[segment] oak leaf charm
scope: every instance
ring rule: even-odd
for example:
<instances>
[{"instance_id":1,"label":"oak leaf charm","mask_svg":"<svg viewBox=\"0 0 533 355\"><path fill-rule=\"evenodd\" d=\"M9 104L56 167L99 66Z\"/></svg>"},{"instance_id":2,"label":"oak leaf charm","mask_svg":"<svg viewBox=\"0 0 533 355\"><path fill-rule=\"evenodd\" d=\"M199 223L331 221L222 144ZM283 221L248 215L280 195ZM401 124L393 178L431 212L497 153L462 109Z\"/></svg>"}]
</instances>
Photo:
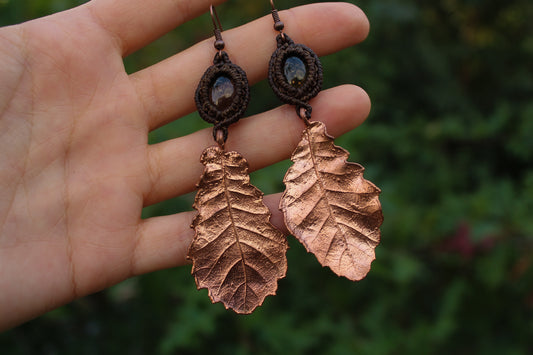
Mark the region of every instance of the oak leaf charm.
<instances>
[{"instance_id":1,"label":"oak leaf charm","mask_svg":"<svg viewBox=\"0 0 533 355\"><path fill-rule=\"evenodd\" d=\"M193 207L199 211L192 224L195 231L195 236L189 248L188 257L193 263L192 271L198 288L207 288L212 302L219 302L239 313L248 314L263 303L265 296L275 294L278 280L285 276L287 267L286 253L288 246L285 236L269 222L271 214L262 199L263 193L249 183L248 165L245 159L237 152L227 152L216 146L207 148L203 153L201 161L206 167L198 185L199 189Z\"/></svg>"},{"instance_id":2,"label":"oak leaf charm","mask_svg":"<svg viewBox=\"0 0 533 355\"><path fill-rule=\"evenodd\" d=\"M362 177L364 169L360 164L345 162L350 154L342 148L334 145L333 138L326 133L325 126L322 122L311 122L304 131L302 138L291 158L294 163L287 172L284 179L286 189L281 199L280 208L283 212L288 229L306 247L307 251L313 253L322 265L330 267L337 275L346 277L351 280L360 280L366 276L375 257L374 249L380 242L380 226L383 220L381 206L378 197L380 189Z\"/></svg>"}]
</instances>

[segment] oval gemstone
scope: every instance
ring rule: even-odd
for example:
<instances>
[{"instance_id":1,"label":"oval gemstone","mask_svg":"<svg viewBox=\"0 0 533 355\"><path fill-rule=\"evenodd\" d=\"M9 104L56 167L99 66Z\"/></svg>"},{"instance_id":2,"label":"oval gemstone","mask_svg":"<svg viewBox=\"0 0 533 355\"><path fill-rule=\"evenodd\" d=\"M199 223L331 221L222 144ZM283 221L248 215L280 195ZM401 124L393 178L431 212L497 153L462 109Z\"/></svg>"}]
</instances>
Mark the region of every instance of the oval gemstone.
<instances>
[{"instance_id":1,"label":"oval gemstone","mask_svg":"<svg viewBox=\"0 0 533 355\"><path fill-rule=\"evenodd\" d=\"M284 69L285 78L290 85L297 88L297 87L301 86L305 79L307 74L307 70L306 66L302 60L295 56L291 56L293 57L289 57L285 60Z\"/></svg>"},{"instance_id":2,"label":"oval gemstone","mask_svg":"<svg viewBox=\"0 0 533 355\"><path fill-rule=\"evenodd\" d=\"M215 81L211 89L211 100L214 105L220 110L227 109L231 105L233 96L235 91L233 84L229 78L225 76L219 76Z\"/></svg>"}]
</instances>

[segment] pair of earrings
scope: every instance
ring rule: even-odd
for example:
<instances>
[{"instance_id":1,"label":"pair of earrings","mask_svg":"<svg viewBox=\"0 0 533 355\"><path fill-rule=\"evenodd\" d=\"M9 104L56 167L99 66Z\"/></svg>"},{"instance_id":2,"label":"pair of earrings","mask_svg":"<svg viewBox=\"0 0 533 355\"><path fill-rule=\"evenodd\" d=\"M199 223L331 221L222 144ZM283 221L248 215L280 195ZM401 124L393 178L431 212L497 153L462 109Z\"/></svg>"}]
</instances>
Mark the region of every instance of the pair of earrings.
<instances>
[{"instance_id":1,"label":"pair of earrings","mask_svg":"<svg viewBox=\"0 0 533 355\"><path fill-rule=\"evenodd\" d=\"M188 257L193 263L192 271L198 288L207 288L212 302L219 302L239 313L250 313L263 302L266 296L275 294L278 280L285 276L287 268L286 253L288 246L285 236L269 222L271 214L263 202L263 193L250 183L247 162L239 153L225 151L229 125L236 122L242 117L250 99L249 86L245 72L238 66L232 63L224 49L220 22L212 4L210 9L214 27L216 53L213 65L204 73L196 92L195 99L200 117L214 125L213 136L218 145L207 148L201 156L201 162L205 166L193 207L199 212L191 226L195 231L195 236L189 248ZM306 125L302 138L291 158L294 163L285 175L284 182L286 186L280 205L288 229L320 262L339 275L355 281L365 277L375 256L374 249L380 241L380 226L383 220L379 198L380 189L362 177L364 169L360 164L346 162L349 152L333 144L333 138L326 133L325 126L321 121L310 121L312 109L308 102L320 92L322 83L322 66L316 54L306 46L294 43L283 31L284 25L271 0L274 29L280 33L276 36L277 48L270 59L268 76L270 84L276 95L284 102L295 106L297 115Z\"/></svg>"}]
</instances>

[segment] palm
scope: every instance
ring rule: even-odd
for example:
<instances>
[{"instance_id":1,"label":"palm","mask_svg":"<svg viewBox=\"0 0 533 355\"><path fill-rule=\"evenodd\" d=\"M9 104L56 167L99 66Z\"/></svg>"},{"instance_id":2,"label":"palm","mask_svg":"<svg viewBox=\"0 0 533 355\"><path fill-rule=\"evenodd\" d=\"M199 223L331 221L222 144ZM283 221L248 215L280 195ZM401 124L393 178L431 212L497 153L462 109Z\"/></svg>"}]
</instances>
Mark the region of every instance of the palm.
<instances>
[{"instance_id":1,"label":"palm","mask_svg":"<svg viewBox=\"0 0 533 355\"><path fill-rule=\"evenodd\" d=\"M32 286L43 290L50 289L61 292L61 302L116 282L131 274L136 238L144 194L149 188L149 174L147 162L147 129L142 106L114 48L89 31L79 37L70 29L67 17L66 26L59 33L56 23L30 24L21 35L27 39L19 49L17 60L27 60L27 66L17 82L7 83L7 87L31 88L31 91L16 90L15 95L2 104L7 108L3 115L8 123L8 132L21 132L15 137L8 137L0 142L2 151L15 150L8 158L13 168L2 172L8 176L1 192L2 196L0 220L4 221L3 233L9 237L0 239L0 258L4 260L28 260L25 272ZM16 275L5 273L1 282L10 282L9 278ZM25 292L28 298L36 297L30 292ZM5 291L21 292L2 287ZM28 223L28 218L40 223ZM19 118L10 123L9 117ZM72 51L72 47L84 50Z\"/></svg>"},{"instance_id":2,"label":"palm","mask_svg":"<svg viewBox=\"0 0 533 355\"><path fill-rule=\"evenodd\" d=\"M110 34L105 24L105 12L98 18L98 6L112 6L102 1L92 1L87 6L19 26L3 29L0 35L0 76L3 82L0 91L0 148L4 154L0 163L0 290L0 328L23 320L81 296L109 286L133 275L184 263L186 247L192 234L189 230L190 213L144 220L140 217L143 206L192 190L202 166L195 162L203 148L210 144L210 132L203 132L154 146L147 145L147 135L150 130L193 110L192 93L196 82L214 54L207 44L194 47L170 60L128 77L124 70L122 56L147 42L148 38L134 42ZM300 129L297 119L279 125L281 142L273 142L269 153L237 138L230 143L250 160L255 169L287 157L298 138L291 133ZM331 116L320 118L332 122L331 133L338 134L356 125L366 117L368 102L363 92L345 87L330 95L351 95L344 105L322 105ZM232 136L245 137L273 126L271 116L283 116L283 108L235 126ZM300 38L324 54L363 38L366 33L366 22L358 21L360 39L312 42L312 38ZM231 53L232 58L248 71L252 82L264 76L268 58L253 58L238 60L238 53ZM303 11L310 27L320 17L321 9ZM261 30L270 23L265 19L249 25L247 32ZM181 89L173 90L165 80L173 75L179 77ZM195 1L192 12L204 10L208 3ZM265 41L265 52L272 52L274 42ZM245 30L237 30L226 35L237 37ZM339 20L330 20L331 26L337 28ZM347 12L345 7L339 6L339 14Z\"/></svg>"}]
</instances>

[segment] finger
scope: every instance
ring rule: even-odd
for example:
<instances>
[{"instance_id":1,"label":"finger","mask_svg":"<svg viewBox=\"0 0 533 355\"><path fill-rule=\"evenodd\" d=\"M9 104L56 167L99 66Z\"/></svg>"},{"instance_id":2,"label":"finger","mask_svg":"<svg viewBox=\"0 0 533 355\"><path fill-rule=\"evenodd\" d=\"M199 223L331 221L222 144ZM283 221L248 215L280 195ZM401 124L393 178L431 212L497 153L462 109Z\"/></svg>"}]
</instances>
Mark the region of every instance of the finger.
<instances>
[{"instance_id":1,"label":"finger","mask_svg":"<svg viewBox=\"0 0 533 355\"><path fill-rule=\"evenodd\" d=\"M138 233L138 242L135 252L132 275L138 275L154 271L187 264L188 262L186 257L188 249L194 235L194 231L190 227L196 212L192 211L173 215L157 217L153 217L142 221ZM267 206L272 211L271 223L286 235L289 234L284 224L282 214L279 210L279 201L282 193L265 196L264 201Z\"/></svg>"},{"instance_id":2,"label":"finger","mask_svg":"<svg viewBox=\"0 0 533 355\"><path fill-rule=\"evenodd\" d=\"M86 5L100 26L103 27L110 36L117 40L121 49L123 57L143 47L183 23L200 15L208 10L210 4L216 5L221 3L225 0L160 0L156 2L143 0L93 0Z\"/></svg>"},{"instance_id":3,"label":"finger","mask_svg":"<svg viewBox=\"0 0 533 355\"><path fill-rule=\"evenodd\" d=\"M142 221L138 230L137 244L132 265L132 276L139 275L150 272L186 264L187 262L186 256L188 248L194 235L194 231L190 227L193 219L196 213L192 211L172 215L148 218Z\"/></svg>"},{"instance_id":4,"label":"finger","mask_svg":"<svg viewBox=\"0 0 533 355\"><path fill-rule=\"evenodd\" d=\"M132 75L131 78L147 111L149 129L154 129L195 110L193 97L197 85L205 70L211 65L214 54L213 40L209 39L160 63ZM323 3L304 6L281 12L280 15L286 25L285 32L297 43L303 43L310 47L320 55L325 55L360 42L367 36L369 28L368 21L363 12L354 5L343 3ZM276 33L273 29L273 22L271 16L267 16L236 29L223 32L226 49L232 61L243 68L251 84L266 77L269 60L276 46Z\"/></svg>"},{"instance_id":5,"label":"finger","mask_svg":"<svg viewBox=\"0 0 533 355\"><path fill-rule=\"evenodd\" d=\"M240 152L249 162L250 172L288 158L300 140L304 125L297 116L293 106L288 105L245 119L230 127L227 149ZM213 145L212 129L205 129L186 136L160 143L148 147L152 181L150 193L145 196L145 206L192 191L202 172L203 168L198 159L204 149ZM369 96L360 88L352 85L345 85L321 92L311 103L313 107L313 120L324 121L330 134L337 136L346 132L361 124L368 115L370 108Z\"/></svg>"}]
</instances>

